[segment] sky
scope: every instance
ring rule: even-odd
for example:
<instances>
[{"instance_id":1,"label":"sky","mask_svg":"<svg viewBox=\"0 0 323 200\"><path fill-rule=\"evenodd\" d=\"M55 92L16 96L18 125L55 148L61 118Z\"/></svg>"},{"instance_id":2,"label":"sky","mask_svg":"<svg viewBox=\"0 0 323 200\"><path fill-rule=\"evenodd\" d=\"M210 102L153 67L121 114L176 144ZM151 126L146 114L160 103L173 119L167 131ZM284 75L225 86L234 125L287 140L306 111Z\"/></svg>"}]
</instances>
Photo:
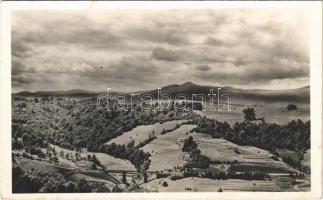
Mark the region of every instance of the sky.
<instances>
[{"instance_id":1,"label":"sky","mask_svg":"<svg viewBox=\"0 0 323 200\"><path fill-rule=\"evenodd\" d=\"M304 9L296 9L282 10L277 9L219 9L197 10L132 10L60 11L13 11L12 18L11 54L12 58L12 88L14 92L26 90L31 91L43 91L81 89L96 91L101 91L110 88L114 91L127 92L153 89L171 84L181 84L189 81L200 85L221 86L230 86L246 89L286 89L302 87L309 85L309 13Z\"/></svg>"}]
</instances>

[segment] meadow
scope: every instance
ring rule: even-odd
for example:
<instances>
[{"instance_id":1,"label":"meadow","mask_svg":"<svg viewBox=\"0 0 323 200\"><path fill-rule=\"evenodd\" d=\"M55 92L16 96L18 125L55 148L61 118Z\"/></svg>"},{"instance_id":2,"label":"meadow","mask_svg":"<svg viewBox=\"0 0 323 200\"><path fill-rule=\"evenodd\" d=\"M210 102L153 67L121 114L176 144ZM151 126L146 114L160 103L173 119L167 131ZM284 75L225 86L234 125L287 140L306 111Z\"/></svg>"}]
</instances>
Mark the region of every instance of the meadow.
<instances>
[{"instance_id":1,"label":"meadow","mask_svg":"<svg viewBox=\"0 0 323 200\"><path fill-rule=\"evenodd\" d=\"M185 163L185 154L181 148L180 139L186 137L189 133L189 131L193 129L196 125L183 125L171 132L159 136L154 140L140 149L151 154L150 158L151 162L148 170L163 170L172 169L175 167L183 166Z\"/></svg>"},{"instance_id":2,"label":"meadow","mask_svg":"<svg viewBox=\"0 0 323 200\"><path fill-rule=\"evenodd\" d=\"M127 144L131 142L133 140L135 146L139 144L140 142L144 142L146 140L150 137L156 136L157 138L164 131L168 131L173 129L185 122L187 122L187 120L174 120L170 121L167 121L162 123L158 122L154 124L150 125L141 125L136 127L130 131L126 132L119 136L106 143L109 144L113 143L120 144Z\"/></svg>"},{"instance_id":3,"label":"meadow","mask_svg":"<svg viewBox=\"0 0 323 200\"><path fill-rule=\"evenodd\" d=\"M178 180L173 181L168 178L155 180L143 185L146 191L153 192L213 192L219 192L220 188L221 188L223 192L242 191L248 192L257 191L268 191L266 192L275 191L282 191L274 182L270 181L266 181L252 180L254 181L246 180L233 179L223 180L213 180L205 178L191 177L190 178L186 178ZM167 182L167 186L163 186L163 182Z\"/></svg>"}]
</instances>

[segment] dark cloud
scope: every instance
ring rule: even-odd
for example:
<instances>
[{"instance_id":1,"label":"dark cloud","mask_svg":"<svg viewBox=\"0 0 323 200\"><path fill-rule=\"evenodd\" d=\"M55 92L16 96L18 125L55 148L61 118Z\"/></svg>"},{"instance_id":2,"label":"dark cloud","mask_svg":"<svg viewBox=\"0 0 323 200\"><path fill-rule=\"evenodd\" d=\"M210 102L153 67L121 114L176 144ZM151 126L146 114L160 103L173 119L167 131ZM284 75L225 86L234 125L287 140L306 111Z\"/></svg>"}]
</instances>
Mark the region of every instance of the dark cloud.
<instances>
[{"instance_id":1,"label":"dark cloud","mask_svg":"<svg viewBox=\"0 0 323 200\"><path fill-rule=\"evenodd\" d=\"M247 65L249 60L248 59L247 57L243 56L239 57L237 57L233 63L235 66L239 67L245 65Z\"/></svg>"},{"instance_id":2,"label":"dark cloud","mask_svg":"<svg viewBox=\"0 0 323 200\"><path fill-rule=\"evenodd\" d=\"M224 56L220 55L215 54L217 53L212 53L208 52L208 49L203 48L199 48L186 50L186 47L185 49L173 50L157 47L152 52L152 58L157 60L161 60L171 62L177 62L192 63L196 62L197 63L221 63L228 62Z\"/></svg>"},{"instance_id":3,"label":"dark cloud","mask_svg":"<svg viewBox=\"0 0 323 200\"><path fill-rule=\"evenodd\" d=\"M24 47L32 45L72 45L76 45L88 47L93 48L104 48L102 49L111 48L121 48L125 46L121 37L116 35L109 31L109 27L104 27L100 28L91 27L90 24L81 23L83 26L79 24L79 25L75 27L69 27L63 23L59 23L57 22L53 24L45 24L43 28L44 29L32 31L26 34L16 33L19 31L15 31L12 33L13 37L18 39L13 40L12 46L16 49L20 50ZM29 49L25 49L25 51ZM12 52L15 53L16 51Z\"/></svg>"},{"instance_id":4,"label":"dark cloud","mask_svg":"<svg viewBox=\"0 0 323 200\"><path fill-rule=\"evenodd\" d=\"M285 68L272 68L267 66L263 66L256 71L247 69L245 70L241 70L240 73L231 73L227 71L223 70L219 70L215 72L211 72L209 71L205 72L200 70L195 73L195 77L201 80L205 80L210 81L215 80L219 81L224 84L240 84L245 85L255 83L267 83L273 80L295 79L309 76L309 70L308 66L301 66L296 68L292 70Z\"/></svg>"},{"instance_id":5,"label":"dark cloud","mask_svg":"<svg viewBox=\"0 0 323 200\"><path fill-rule=\"evenodd\" d=\"M12 53L12 82L14 90L48 90L80 88L98 90L106 89L107 85L115 87L115 90L123 90L128 91L150 89L168 84L195 81L200 84L237 85L243 87L255 86L260 87L270 87L273 81L280 80L283 87L296 87L305 85L309 83L308 17L306 12L298 10L236 10L226 9L224 10L191 10L135 11L98 11L94 12L64 11L39 12L33 11L17 11L13 12L11 55Z\"/></svg>"},{"instance_id":6,"label":"dark cloud","mask_svg":"<svg viewBox=\"0 0 323 200\"><path fill-rule=\"evenodd\" d=\"M136 27L132 27L134 28L128 30L126 34L127 34L128 37L139 40L140 41L149 41L153 43L165 43L171 45L184 45L189 44L189 42L186 37L181 34L177 34L177 33L171 30L161 30L160 27L152 27L146 28Z\"/></svg>"},{"instance_id":7,"label":"dark cloud","mask_svg":"<svg viewBox=\"0 0 323 200\"><path fill-rule=\"evenodd\" d=\"M32 55L32 51L28 46L26 43L24 43L21 41L12 40L11 47L11 51L13 56L21 58L24 58L28 57Z\"/></svg>"},{"instance_id":8,"label":"dark cloud","mask_svg":"<svg viewBox=\"0 0 323 200\"><path fill-rule=\"evenodd\" d=\"M35 71L36 70L32 68L28 68L20 62L14 59L13 58L12 65L12 75L19 75L29 73L34 73Z\"/></svg>"},{"instance_id":9,"label":"dark cloud","mask_svg":"<svg viewBox=\"0 0 323 200\"><path fill-rule=\"evenodd\" d=\"M196 69L200 71L209 71L212 69L207 65L199 65L195 67L197 68Z\"/></svg>"},{"instance_id":10,"label":"dark cloud","mask_svg":"<svg viewBox=\"0 0 323 200\"><path fill-rule=\"evenodd\" d=\"M188 52L182 50L180 51L166 49L158 47L159 48L155 48L152 52L152 57L155 59L159 60L163 60L172 62L181 61L187 60L189 56L190 56Z\"/></svg>"},{"instance_id":11,"label":"dark cloud","mask_svg":"<svg viewBox=\"0 0 323 200\"><path fill-rule=\"evenodd\" d=\"M204 42L205 45L217 46L227 46L227 47L235 45L233 43L229 43L228 41L221 40L216 38L210 37L208 37Z\"/></svg>"},{"instance_id":12,"label":"dark cloud","mask_svg":"<svg viewBox=\"0 0 323 200\"><path fill-rule=\"evenodd\" d=\"M17 75L19 76L15 75L12 75L12 85L15 87L19 87L23 86L28 85L36 81L36 79L35 79L31 76L27 76Z\"/></svg>"}]
</instances>

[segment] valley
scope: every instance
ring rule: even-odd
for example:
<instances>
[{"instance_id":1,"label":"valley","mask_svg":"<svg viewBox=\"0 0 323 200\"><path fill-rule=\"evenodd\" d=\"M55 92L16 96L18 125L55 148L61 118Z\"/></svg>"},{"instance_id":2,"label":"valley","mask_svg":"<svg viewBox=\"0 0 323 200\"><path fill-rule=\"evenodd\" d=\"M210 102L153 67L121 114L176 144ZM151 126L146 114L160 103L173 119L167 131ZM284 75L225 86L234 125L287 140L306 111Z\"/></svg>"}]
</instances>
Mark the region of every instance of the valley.
<instances>
[{"instance_id":1,"label":"valley","mask_svg":"<svg viewBox=\"0 0 323 200\"><path fill-rule=\"evenodd\" d=\"M238 191L308 191L310 187L309 105L303 102L292 102L298 106L297 110L287 111L286 106L291 102L266 102L254 96L255 100L250 100L238 98L233 101L231 112L194 110L188 111L178 110L171 106L169 110L160 111L156 110L146 111L134 103L135 112L122 110L103 111L96 109L96 100L92 93L85 96L48 95L42 96L23 93L23 95L13 95L12 114L12 138L13 174L14 192L26 192L18 188L29 183L29 191L40 192L180 192L196 192L200 191L215 192ZM245 112L246 108L254 109L255 119L247 119ZM184 91L188 91L188 84L184 84ZM225 111L225 106L221 104L221 109Z\"/></svg>"}]
</instances>

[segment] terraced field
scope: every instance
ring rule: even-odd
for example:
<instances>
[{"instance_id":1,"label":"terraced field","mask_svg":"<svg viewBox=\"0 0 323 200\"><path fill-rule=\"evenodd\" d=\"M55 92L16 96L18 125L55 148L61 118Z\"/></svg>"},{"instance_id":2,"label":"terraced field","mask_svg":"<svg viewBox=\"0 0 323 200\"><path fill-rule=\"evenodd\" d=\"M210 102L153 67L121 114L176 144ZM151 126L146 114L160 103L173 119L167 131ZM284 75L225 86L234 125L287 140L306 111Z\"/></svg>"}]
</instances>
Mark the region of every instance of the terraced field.
<instances>
[{"instance_id":1,"label":"terraced field","mask_svg":"<svg viewBox=\"0 0 323 200\"><path fill-rule=\"evenodd\" d=\"M243 163L247 163L272 164L270 163L276 164L280 164L283 166L287 166L280 161L273 160L271 157L273 154L266 150L251 146L240 146L224 139L212 138L210 135L193 132L188 135L193 137L194 141L198 144L198 148L202 151L201 152L212 160L217 161L237 161ZM188 136L179 139L181 142Z\"/></svg>"},{"instance_id":2,"label":"terraced field","mask_svg":"<svg viewBox=\"0 0 323 200\"><path fill-rule=\"evenodd\" d=\"M224 139L220 139L212 138L208 135L199 133L189 133L197 143L200 150L205 155L214 161L231 161L229 162L237 161L242 164L237 165L233 165L229 168L231 172L246 171L244 172L251 171L257 169L262 172L271 173L287 173L290 171L296 171L291 168L281 161L272 159L273 154L265 150L256 147L250 146L240 146L228 141Z\"/></svg>"},{"instance_id":3,"label":"terraced field","mask_svg":"<svg viewBox=\"0 0 323 200\"><path fill-rule=\"evenodd\" d=\"M167 179L159 179L155 180L143 185L143 186L147 191L156 192L213 192L217 192L221 188L224 192L233 191L282 191L273 181L261 181L255 180L255 181L235 179L221 180L214 180L205 178L189 177L191 178L186 178L174 181ZM168 185L167 187L164 187L163 184L164 181L166 181Z\"/></svg>"},{"instance_id":4,"label":"terraced field","mask_svg":"<svg viewBox=\"0 0 323 200\"><path fill-rule=\"evenodd\" d=\"M145 152L149 152L152 156L150 157L151 161L149 170L165 170L184 165L186 161L187 156L181 149L185 138L192 136L194 140L198 145L198 149L200 149L202 154L208 157L213 161L230 162L238 161L240 164L233 167L228 166L227 169L234 173L239 171L241 169L247 171L254 168L258 169L263 172L270 173L287 173L290 171L295 171L282 162L271 158L273 155L268 151L251 146L240 146L226 140L222 139L213 138L209 135L194 132L190 134L190 130L196 126L194 125L183 125L173 131L160 136L142 148Z\"/></svg>"}]
</instances>

